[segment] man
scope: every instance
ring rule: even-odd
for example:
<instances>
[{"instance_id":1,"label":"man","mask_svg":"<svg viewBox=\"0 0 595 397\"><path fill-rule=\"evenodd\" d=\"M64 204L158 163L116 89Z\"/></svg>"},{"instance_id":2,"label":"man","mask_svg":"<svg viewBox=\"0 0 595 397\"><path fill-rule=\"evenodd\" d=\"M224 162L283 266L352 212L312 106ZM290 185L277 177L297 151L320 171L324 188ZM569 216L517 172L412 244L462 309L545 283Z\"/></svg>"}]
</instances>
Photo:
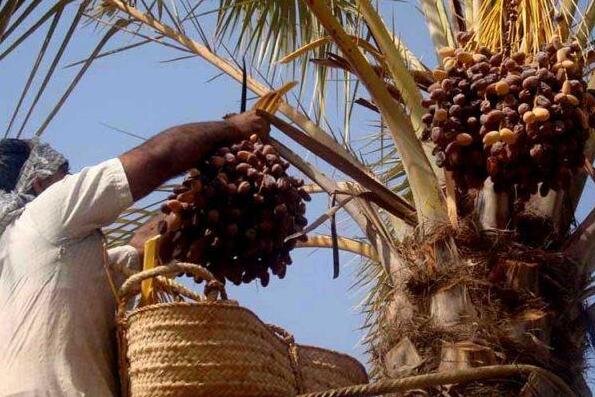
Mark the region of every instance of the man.
<instances>
[{"instance_id":1,"label":"man","mask_svg":"<svg viewBox=\"0 0 595 397\"><path fill-rule=\"evenodd\" d=\"M167 180L193 167L214 148L225 143L245 138L254 133L267 134L269 125L252 112L233 116L223 121L188 124L169 129L119 157L85 169L74 175L67 175L68 164L65 158L47 145L36 141L0 140L0 396L117 396L117 384L113 338L115 305L104 267L104 246L100 228L112 223L123 210L155 189ZM137 248L127 247L109 251L109 260L134 266L139 262L137 250L142 248L142 238L136 237Z\"/></svg>"}]
</instances>

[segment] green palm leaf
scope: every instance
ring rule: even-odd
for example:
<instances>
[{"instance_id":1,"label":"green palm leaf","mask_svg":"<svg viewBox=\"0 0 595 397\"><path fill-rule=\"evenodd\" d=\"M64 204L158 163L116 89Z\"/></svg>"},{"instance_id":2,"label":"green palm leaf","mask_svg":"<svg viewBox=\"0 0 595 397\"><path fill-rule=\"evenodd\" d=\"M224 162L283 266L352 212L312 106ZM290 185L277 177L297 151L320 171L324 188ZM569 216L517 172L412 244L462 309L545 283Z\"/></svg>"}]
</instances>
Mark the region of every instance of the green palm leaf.
<instances>
[{"instance_id":1,"label":"green palm leaf","mask_svg":"<svg viewBox=\"0 0 595 397\"><path fill-rule=\"evenodd\" d=\"M450 25L448 15L443 0L420 0L422 11L425 17L429 32L435 47L437 49L447 46L451 46L454 47L455 41L453 35L452 29Z\"/></svg>"}]
</instances>

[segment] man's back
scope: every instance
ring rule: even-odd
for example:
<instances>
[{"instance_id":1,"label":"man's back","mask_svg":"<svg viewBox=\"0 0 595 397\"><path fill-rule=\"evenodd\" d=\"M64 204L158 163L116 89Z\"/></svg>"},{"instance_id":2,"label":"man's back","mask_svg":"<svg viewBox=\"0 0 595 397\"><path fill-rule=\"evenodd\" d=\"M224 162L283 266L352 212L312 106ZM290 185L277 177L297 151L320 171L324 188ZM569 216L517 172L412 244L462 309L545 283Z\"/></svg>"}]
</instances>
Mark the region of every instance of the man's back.
<instances>
[{"instance_id":1,"label":"man's back","mask_svg":"<svg viewBox=\"0 0 595 397\"><path fill-rule=\"evenodd\" d=\"M28 205L22 215L5 230L0 239L0 396L20 395L27 396L108 396L116 394L116 364L113 341L114 329L114 302L103 264L103 239L97 228L109 223L132 202L125 175L119 160L111 160L97 166L89 168L54 185Z\"/></svg>"}]
</instances>

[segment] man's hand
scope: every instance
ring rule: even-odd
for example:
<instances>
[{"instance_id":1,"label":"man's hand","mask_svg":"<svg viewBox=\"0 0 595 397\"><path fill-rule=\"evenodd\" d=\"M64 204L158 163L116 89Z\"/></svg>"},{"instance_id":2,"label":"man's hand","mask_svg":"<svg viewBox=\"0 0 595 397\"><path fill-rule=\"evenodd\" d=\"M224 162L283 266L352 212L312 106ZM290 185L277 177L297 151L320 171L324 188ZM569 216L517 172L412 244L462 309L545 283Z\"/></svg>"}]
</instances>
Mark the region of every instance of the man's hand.
<instances>
[{"instance_id":1,"label":"man's hand","mask_svg":"<svg viewBox=\"0 0 595 397\"><path fill-rule=\"evenodd\" d=\"M164 220L165 216L163 213L156 215L138 229L137 230L128 244L137 250L141 264L144 258L144 245L147 240L159 234L158 225L160 221Z\"/></svg>"},{"instance_id":2,"label":"man's hand","mask_svg":"<svg viewBox=\"0 0 595 397\"><path fill-rule=\"evenodd\" d=\"M254 133L265 139L270 129L267 121L257 115L255 111L251 111L240 114L229 116L225 120L184 124L170 128L150 139L141 145L123 154L119 158L126 173L132 197L136 201L144 197L166 181L194 167L215 149L224 145L228 145L240 140L249 138Z\"/></svg>"},{"instance_id":3,"label":"man's hand","mask_svg":"<svg viewBox=\"0 0 595 397\"><path fill-rule=\"evenodd\" d=\"M270 130L270 124L264 119L257 115L255 111L249 111L243 113L232 115L225 119L229 122L246 137L248 137L253 134L256 134L263 138L267 136Z\"/></svg>"}]
</instances>

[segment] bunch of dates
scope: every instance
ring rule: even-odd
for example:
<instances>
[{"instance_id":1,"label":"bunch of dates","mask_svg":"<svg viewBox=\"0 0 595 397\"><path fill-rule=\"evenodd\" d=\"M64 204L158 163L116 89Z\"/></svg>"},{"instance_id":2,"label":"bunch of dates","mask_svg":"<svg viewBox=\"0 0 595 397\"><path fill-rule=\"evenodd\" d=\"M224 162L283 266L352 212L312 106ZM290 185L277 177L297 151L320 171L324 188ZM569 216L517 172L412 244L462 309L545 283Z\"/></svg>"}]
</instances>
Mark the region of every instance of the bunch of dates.
<instances>
[{"instance_id":1,"label":"bunch of dates","mask_svg":"<svg viewBox=\"0 0 595 397\"><path fill-rule=\"evenodd\" d=\"M259 279L263 287L268 285L271 273L281 278L285 276L287 267L292 263L290 252L295 246L297 240L285 240L290 236L302 231L307 224L305 201L310 201L310 195L303 189L304 181L286 174L290 164L282 159L274 147L261 141L257 135L252 135L249 139L224 147L219 148L188 174L182 185L175 187L173 193L162 207L162 212L166 214L165 221L160 224L160 232L163 236L160 251L161 259L165 261L172 259L202 264L221 281L229 280L237 285Z\"/></svg>"},{"instance_id":2,"label":"bunch of dates","mask_svg":"<svg viewBox=\"0 0 595 397\"><path fill-rule=\"evenodd\" d=\"M429 96L422 101L427 111L423 118L425 124L424 139L433 141L436 164L451 172L458 188L462 190L480 187L487 177L491 178L497 191L514 191L520 199L525 199L539 191L544 196L551 190L566 189L574 174L585 165L584 147L595 121L595 97L588 90L583 77L586 60L578 43L564 44L556 37L535 54L515 53L506 56L504 52L493 53L485 47L473 52L460 48L443 48L439 51L443 60L442 66L434 71L435 83L429 87Z\"/></svg>"}]
</instances>

